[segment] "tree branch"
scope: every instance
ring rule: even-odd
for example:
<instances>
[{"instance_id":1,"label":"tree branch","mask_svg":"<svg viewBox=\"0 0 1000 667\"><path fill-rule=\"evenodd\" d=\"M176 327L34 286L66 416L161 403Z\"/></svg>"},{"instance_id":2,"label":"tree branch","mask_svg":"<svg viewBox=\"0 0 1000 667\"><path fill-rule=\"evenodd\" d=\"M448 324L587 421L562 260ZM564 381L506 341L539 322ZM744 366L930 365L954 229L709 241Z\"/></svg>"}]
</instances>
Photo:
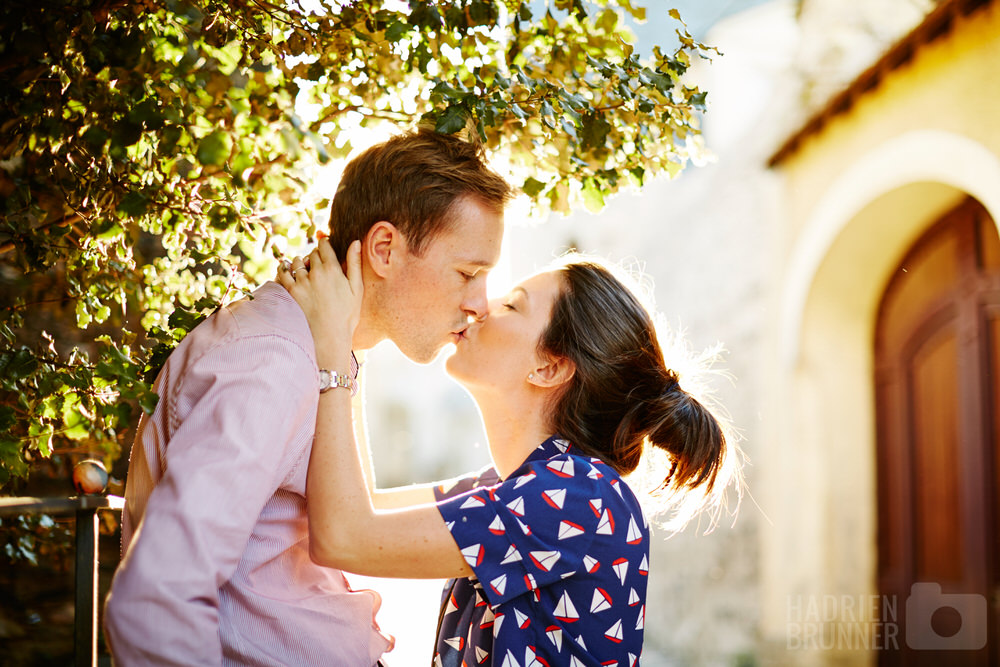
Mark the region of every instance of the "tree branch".
<instances>
[{"instance_id":1,"label":"tree branch","mask_svg":"<svg viewBox=\"0 0 1000 667\"><path fill-rule=\"evenodd\" d=\"M43 224L31 230L36 232L45 230L53 226L57 226L64 224L74 225L82 220L79 214L75 213ZM8 241L0 244L0 255L6 254L15 248L16 246L14 241Z\"/></svg>"}]
</instances>

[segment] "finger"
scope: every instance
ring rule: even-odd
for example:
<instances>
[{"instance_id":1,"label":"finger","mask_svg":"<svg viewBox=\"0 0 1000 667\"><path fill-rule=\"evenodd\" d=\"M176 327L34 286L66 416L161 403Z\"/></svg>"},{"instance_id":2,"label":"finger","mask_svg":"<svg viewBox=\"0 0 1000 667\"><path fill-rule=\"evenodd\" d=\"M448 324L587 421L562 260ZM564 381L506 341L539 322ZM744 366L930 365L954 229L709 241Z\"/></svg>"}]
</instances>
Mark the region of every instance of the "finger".
<instances>
[{"instance_id":1,"label":"finger","mask_svg":"<svg viewBox=\"0 0 1000 667\"><path fill-rule=\"evenodd\" d=\"M309 254L308 259L308 265L310 269L314 268L323 267L324 262L321 256L320 249L317 247Z\"/></svg>"},{"instance_id":2,"label":"finger","mask_svg":"<svg viewBox=\"0 0 1000 667\"><path fill-rule=\"evenodd\" d=\"M347 253L347 275L352 291L356 294L360 294L363 290L363 283L361 265L361 245L360 241L356 240L349 246Z\"/></svg>"},{"instance_id":3,"label":"finger","mask_svg":"<svg viewBox=\"0 0 1000 667\"><path fill-rule=\"evenodd\" d=\"M290 261L283 259L279 260L274 280L279 283L282 275L287 273L290 269Z\"/></svg>"},{"instance_id":4,"label":"finger","mask_svg":"<svg viewBox=\"0 0 1000 667\"><path fill-rule=\"evenodd\" d=\"M282 286L288 290L291 290L295 283L294 277L290 270L283 264L279 266L276 279Z\"/></svg>"},{"instance_id":5,"label":"finger","mask_svg":"<svg viewBox=\"0 0 1000 667\"><path fill-rule=\"evenodd\" d=\"M338 263L336 254L327 238L323 238L318 241L317 249L321 258L324 263L333 264Z\"/></svg>"},{"instance_id":6,"label":"finger","mask_svg":"<svg viewBox=\"0 0 1000 667\"><path fill-rule=\"evenodd\" d=\"M290 267L287 274L291 279L293 283L298 278L308 273L308 269L305 264L303 258L299 257L295 257L290 264Z\"/></svg>"}]
</instances>

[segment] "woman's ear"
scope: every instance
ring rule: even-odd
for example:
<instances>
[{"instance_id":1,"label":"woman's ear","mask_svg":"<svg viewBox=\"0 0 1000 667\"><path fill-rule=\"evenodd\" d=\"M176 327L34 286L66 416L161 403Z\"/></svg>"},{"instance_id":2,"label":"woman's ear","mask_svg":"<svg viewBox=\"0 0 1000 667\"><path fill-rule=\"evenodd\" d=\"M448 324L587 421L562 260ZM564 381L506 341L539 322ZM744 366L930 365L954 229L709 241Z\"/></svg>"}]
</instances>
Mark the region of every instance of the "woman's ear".
<instances>
[{"instance_id":1,"label":"woman's ear","mask_svg":"<svg viewBox=\"0 0 1000 667\"><path fill-rule=\"evenodd\" d=\"M551 356L542 360L541 364L528 375L528 382L541 388L555 388L567 384L573 377L575 373L575 364L569 358L558 356Z\"/></svg>"},{"instance_id":2,"label":"woman's ear","mask_svg":"<svg viewBox=\"0 0 1000 667\"><path fill-rule=\"evenodd\" d=\"M400 244L405 242L402 235L394 225L387 221L377 221L369 230L363 239L362 248L362 256L375 274L383 278L387 275L394 259L394 255L400 251Z\"/></svg>"}]
</instances>

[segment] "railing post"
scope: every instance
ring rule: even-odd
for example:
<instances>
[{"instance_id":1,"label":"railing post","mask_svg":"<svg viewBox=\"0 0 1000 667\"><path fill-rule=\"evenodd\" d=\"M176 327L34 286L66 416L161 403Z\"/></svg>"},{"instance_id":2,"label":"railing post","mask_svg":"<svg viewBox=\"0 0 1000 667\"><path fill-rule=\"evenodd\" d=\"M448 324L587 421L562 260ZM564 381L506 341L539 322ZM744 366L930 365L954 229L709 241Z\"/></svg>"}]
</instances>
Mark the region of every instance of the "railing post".
<instances>
[{"instance_id":1,"label":"railing post","mask_svg":"<svg viewBox=\"0 0 1000 667\"><path fill-rule=\"evenodd\" d=\"M76 516L75 541L75 609L74 632L74 666L97 667L98 597L98 511L105 510L120 512L124 506L124 500L121 496L82 495L68 498L0 497L0 517L9 516L51 514L63 516L72 515Z\"/></svg>"},{"instance_id":2,"label":"railing post","mask_svg":"<svg viewBox=\"0 0 1000 667\"><path fill-rule=\"evenodd\" d=\"M75 537L76 541L75 576L74 663L76 667L96 667L97 648L98 578L98 520L96 508L78 508L76 512Z\"/></svg>"}]
</instances>

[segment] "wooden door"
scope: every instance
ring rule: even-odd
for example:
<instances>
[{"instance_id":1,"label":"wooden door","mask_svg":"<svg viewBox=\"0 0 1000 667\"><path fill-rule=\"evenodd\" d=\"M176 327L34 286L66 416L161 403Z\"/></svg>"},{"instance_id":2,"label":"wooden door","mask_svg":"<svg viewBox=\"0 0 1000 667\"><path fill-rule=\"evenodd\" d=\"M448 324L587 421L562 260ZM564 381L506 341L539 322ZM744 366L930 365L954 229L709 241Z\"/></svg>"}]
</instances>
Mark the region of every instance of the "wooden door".
<instances>
[{"instance_id":1,"label":"wooden door","mask_svg":"<svg viewBox=\"0 0 1000 667\"><path fill-rule=\"evenodd\" d=\"M880 592L897 600L898 649L880 651L881 665L999 665L996 601L1000 574L1000 512L998 508L1000 405L1000 244L994 223L979 202L969 199L941 219L917 241L899 265L883 297L878 316L875 345L877 418L878 538Z\"/></svg>"}]
</instances>

